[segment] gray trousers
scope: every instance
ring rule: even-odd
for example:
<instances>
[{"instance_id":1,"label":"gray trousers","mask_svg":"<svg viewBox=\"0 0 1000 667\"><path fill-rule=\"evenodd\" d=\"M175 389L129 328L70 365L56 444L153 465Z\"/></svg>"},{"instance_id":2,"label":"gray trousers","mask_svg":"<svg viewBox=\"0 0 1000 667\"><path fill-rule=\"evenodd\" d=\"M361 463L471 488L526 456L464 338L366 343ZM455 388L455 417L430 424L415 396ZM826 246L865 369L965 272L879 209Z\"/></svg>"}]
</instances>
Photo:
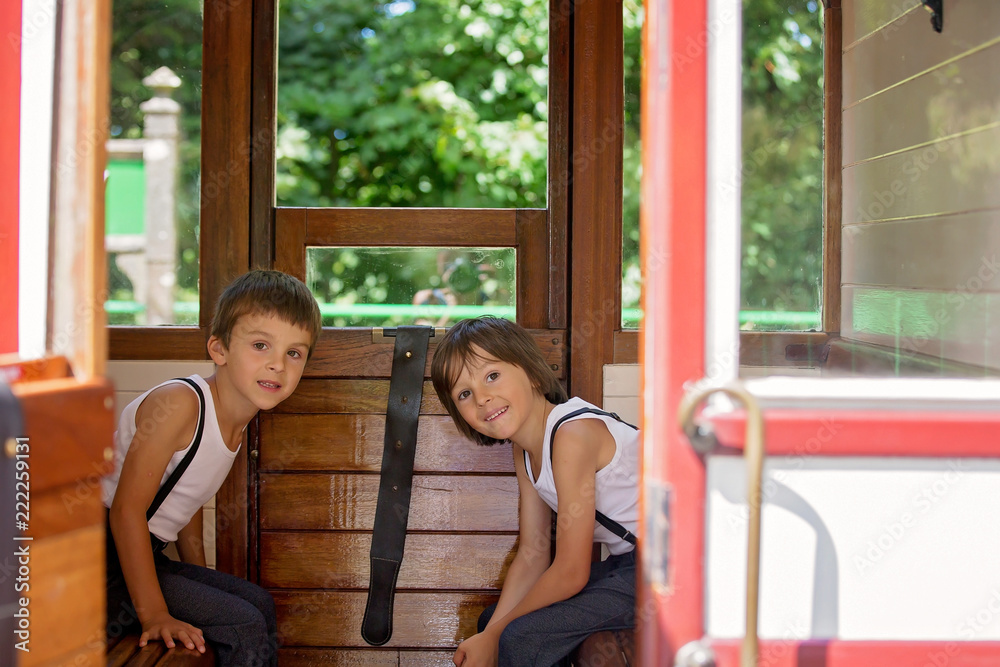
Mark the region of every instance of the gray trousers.
<instances>
[{"instance_id":1,"label":"gray trousers","mask_svg":"<svg viewBox=\"0 0 1000 667\"><path fill-rule=\"evenodd\" d=\"M604 630L619 630L635 627L635 595L636 583L635 550L592 564L590 579L584 589L573 597L527 614L511 622L503 631L499 645L499 667L547 667L558 664L591 634ZM478 631L483 631L497 607L493 605L485 610L479 618Z\"/></svg>"},{"instance_id":2,"label":"gray trousers","mask_svg":"<svg viewBox=\"0 0 1000 667\"><path fill-rule=\"evenodd\" d=\"M198 566L170 560L160 552L154 552L154 561L160 587L171 615L200 629L209 645L215 650L218 667L272 667L277 665L277 628L274 601L269 593L255 584L229 574ZM107 629L109 640L131 632L141 632L141 625L128 592L113 541L109 536L107 571Z\"/></svg>"}]
</instances>

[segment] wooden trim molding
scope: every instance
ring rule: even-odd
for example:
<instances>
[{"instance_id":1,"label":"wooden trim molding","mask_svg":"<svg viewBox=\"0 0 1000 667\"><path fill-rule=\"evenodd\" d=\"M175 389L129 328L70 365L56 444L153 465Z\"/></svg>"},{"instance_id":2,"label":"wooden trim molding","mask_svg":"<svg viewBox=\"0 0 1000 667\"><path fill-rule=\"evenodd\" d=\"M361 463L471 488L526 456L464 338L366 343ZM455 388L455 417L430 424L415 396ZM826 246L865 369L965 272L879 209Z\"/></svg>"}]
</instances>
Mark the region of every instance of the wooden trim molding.
<instances>
[{"instance_id":1,"label":"wooden trim molding","mask_svg":"<svg viewBox=\"0 0 1000 667\"><path fill-rule=\"evenodd\" d=\"M516 244L517 280L516 289L517 321L526 328L543 329L548 328L548 305L545 299L538 296L548 294L551 275L546 260L548 248L548 216L546 210L518 210L516 218Z\"/></svg>"},{"instance_id":2,"label":"wooden trim molding","mask_svg":"<svg viewBox=\"0 0 1000 667\"><path fill-rule=\"evenodd\" d=\"M188 327L134 327L117 326L108 328L109 337L110 359L116 360L208 360L207 347L208 328Z\"/></svg>"},{"instance_id":3,"label":"wooden trim molding","mask_svg":"<svg viewBox=\"0 0 1000 667\"><path fill-rule=\"evenodd\" d=\"M842 89L843 85L842 66L842 14L840 0L831 0L826 3L824 39L824 168L823 264L822 271L822 308L821 319L823 331L839 333L841 324L842 205Z\"/></svg>"},{"instance_id":4,"label":"wooden trim molding","mask_svg":"<svg viewBox=\"0 0 1000 667\"><path fill-rule=\"evenodd\" d=\"M251 136L251 85L253 34L253 0L228 0L224 11L208 11L204 12L203 55L202 144L200 242L200 327L207 328L210 324L216 300L228 283L249 269L250 263L250 156L253 151Z\"/></svg>"},{"instance_id":5,"label":"wooden trim molding","mask_svg":"<svg viewBox=\"0 0 1000 667\"><path fill-rule=\"evenodd\" d=\"M273 268L275 247L274 211L275 200L277 92L277 1L255 2L253 31L252 104L251 114L252 140L249 156L250 180L250 256L251 268Z\"/></svg>"},{"instance_id":6,"label":"wooden trim molding","mask_svg":"<svg viewBox=\"0 0 1000 667\"><path fill-rule=\"evenodd\" d=\"M614 345L613 364L634 364L639 362L639 334L638 330L620 330L614 332Z\"/></svg>"},{"instance_id":7,"label":"wooden trim molding","mask_svg":"<svg viewBox=\"0 0 1000 667\"><path fill-rule=\"evenodd\" d=\"M255 150L251 125L254 33L253 0L228 0L223 11L204 12L201 217L200 270L200 326L206 339L217 298L225 285L250 268L251 190L251 157ZM247 577L246 507L247 479L245 446L241 448L230 474L217 495L216 568L241 577ZM218 509L233 511L231 520Z\"/></svg>"},{"instance_id":8,"label":"wooden trim molding","mask_svg":"<svg viewBox=\"0 0 1000 667\"><path fill-rule=\"evenodd\" d=\"M303 208L277 208L278 221L304 210L306 222L304 244L310 246L396 246L513 247L517 241L516 224L520 209L397 208ZM539 211L544 213L544 209L526 209L525 211Z\"/></svg>"},{"instance_id":9,"label":"wooden trim molding","mask_svg":"<svg viewBox=\"0 0 1000 667\"><path fill-rule=\"evenodd\" d=\"M548 163L549 183L547 203L548 209L549 288L548 293L548 328L563 328L567 327L568 307L568 249L571 182L570 161L571 136L572 32L572 0L550 0L549 42L549 144Z\"/></svg>"},{"instance_id":10,"label":"wooden trim molding","mask_svg":"<svg viewBox=\"0 0 1000 667\"><path fill-rule=\"evenodd\" d=\"M106 164L105 142L108 132L109 65L108 60L111 21L110 2L73 0L59 4L57 13L50 202L49 295L46 350L68 357L78 378L103 377L107 355L106 319L102 301L106 292L106 273L104 245L104 172Z\"/></svg>"},{"instance_id":11,"label":"wooden trim molding","mask_svg":"<svg viewBox=\"0 0 1000 667\"><path fill-rule=\"evenodd\" d=\"M614 359L614 331L620 328L621 299L620 280L622 225L622 149L624 114L623 67L623 20L621 3L587 3L575 4L573 19L573 61L572 209L570 300L570 394L600 405L603 386L603 366Z\"/></svg>"}]
</instances>

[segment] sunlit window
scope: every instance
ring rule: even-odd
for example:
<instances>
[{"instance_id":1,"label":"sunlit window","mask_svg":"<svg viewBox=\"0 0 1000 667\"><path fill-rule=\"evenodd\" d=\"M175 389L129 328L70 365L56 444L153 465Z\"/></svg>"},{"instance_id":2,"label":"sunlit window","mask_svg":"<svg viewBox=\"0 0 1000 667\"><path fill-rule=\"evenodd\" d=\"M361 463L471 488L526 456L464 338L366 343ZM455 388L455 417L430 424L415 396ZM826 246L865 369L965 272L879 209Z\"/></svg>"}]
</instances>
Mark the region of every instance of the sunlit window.
<instances>
[{"instance_id":1,"label":"sunlit window","mask_svg":"<svg viewBox=\"0 0 1000 667\"><path fill-rule=\"evenodd\" d=\"M198 323L198 260L202 44L202 3L198 0L115 0L111 52L111 98L106 197L106 247L108 259L108 298L105 304L110 324L153 325Z\"/></svg>"},{"instance_id":2,"label":"sunlit window","mask_svg":"<svg viewBox=\"0 0 1000 667\"><path fill-rule=\"evenodd\" d=\"M405 0L384 4L337 0L285 0L279 6L277 159L277 201L279 206L337 206L545 207L547 174L548 0L491 1Z\"/></svg>"},{"instance_id":3,"label":"sunlit window","mask_svg":"<svg viewBox=\"0 0 1000 667\"><path fill-rule=\"evenodd\" d=\"M744 1L743 51L743 146L741 176L742 198L741 328L760 330L804 330L820 328L820 300L822 285L823 110L824 106L822 5L816 0L805 2L789 0Z\"/></svg>"},{"instance_id":4,"label":"sunlit window","mask_svg":"<svg viewBox=\"0 0 1000 667\"><path fill-rule=\"evenodd\" d=\"M319 303L325 326L394 326L402 323L444 327L464 318L488 315L514 320L516 316L515 253L514 248L410 248L404 247L370 248L311 247L307 249L307 283Z\"/></svg>"},{"instance_id":5,"label":"sunlit window","mask_svg":"<svg viewBox=\"0 0 1000 667\"><path fill-rule=\"evenodd\" d=\"M623 4L624 63L624 129L623 152L623 200L622 323L623 328L637 328L640 320L640 305L641 283L639 256L639 216L641 169L640 115L641 95L641 39L644 14L642 1L625 0Z\"/></svg>"}]
</instances>

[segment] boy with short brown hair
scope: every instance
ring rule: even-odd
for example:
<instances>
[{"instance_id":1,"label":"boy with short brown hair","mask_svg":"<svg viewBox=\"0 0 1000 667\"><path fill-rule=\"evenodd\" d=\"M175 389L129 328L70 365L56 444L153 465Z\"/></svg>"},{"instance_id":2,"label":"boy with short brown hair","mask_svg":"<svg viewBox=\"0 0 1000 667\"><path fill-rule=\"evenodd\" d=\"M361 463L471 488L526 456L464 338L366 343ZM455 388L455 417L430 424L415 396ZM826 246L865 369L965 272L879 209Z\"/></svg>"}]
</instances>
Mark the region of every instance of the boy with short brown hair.
<instances>
[{"instance_id":1,"label":"boy with short brown hair","mask_svg":"<svg viewBox=\"0 0 1000 667\"><path fill-rule=\"evenodd\" d=\"M275 610L271 595L254 584L228 574L205 568L201 507L219 490L238 452L246 424L261 410L270 410L294 392L322 327L318 305L304 283L281 272L254 270L238 278L220 295L207 347L216 369L208 379L197 375L165 382L134 400L123 410L115 436L115 470L102 481L102 496L108 511L107 570L108 631L111 636L141 626L140 646L153 638L173 648L175 638L189 648L204 652L206 640L214 647L220 665L277 665ZM163 547L175 540L182 562L171 561L162 554Z\"/></svg>"}]
</instances>

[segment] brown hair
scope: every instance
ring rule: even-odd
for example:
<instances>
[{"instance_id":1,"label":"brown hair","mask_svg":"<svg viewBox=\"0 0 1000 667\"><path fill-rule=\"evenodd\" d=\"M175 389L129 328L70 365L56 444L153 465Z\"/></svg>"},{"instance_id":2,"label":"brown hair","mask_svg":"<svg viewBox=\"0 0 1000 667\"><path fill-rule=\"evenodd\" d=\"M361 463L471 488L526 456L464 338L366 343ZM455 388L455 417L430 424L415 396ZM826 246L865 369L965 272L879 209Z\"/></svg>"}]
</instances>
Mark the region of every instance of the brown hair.
<instances>
[{"instance_id":1,"label":"brown hair","mask_svg":"<svg viewBox=\"0 0 1000 667\"><path fill-rule=\"evenodd\" d=\"M322 327L321 316L317 302L306 286L298 279L282 272L271 270L251 270L236 279L225 288L218 300L210 331L211 335L217 337L228 348L233 328L240 317L247 315L274 315L291 324L301 327L311 335L309 354L310 358Z\"/></svg>"},{"instance_id":2,"label":"brown hair","mask_svg":"<svg viewBox=\"0 0 1000 667\"><path fill-rule=\"evenodd\" d=\"M450 328L436 348L432 363L431 376L436 393L462 434L480 444L491 445L500 442L476 431L463 419L451 395L452 390L460 375L470 360L481 357L481 353L473 348L477 347L484 353L500 361L512 364L524 370L534 388L554 405L567 402L567 394L546 361L536 342L526 330L516 323L496 317L485 316L461 321Z\"/></svg>"}]
</instances>

